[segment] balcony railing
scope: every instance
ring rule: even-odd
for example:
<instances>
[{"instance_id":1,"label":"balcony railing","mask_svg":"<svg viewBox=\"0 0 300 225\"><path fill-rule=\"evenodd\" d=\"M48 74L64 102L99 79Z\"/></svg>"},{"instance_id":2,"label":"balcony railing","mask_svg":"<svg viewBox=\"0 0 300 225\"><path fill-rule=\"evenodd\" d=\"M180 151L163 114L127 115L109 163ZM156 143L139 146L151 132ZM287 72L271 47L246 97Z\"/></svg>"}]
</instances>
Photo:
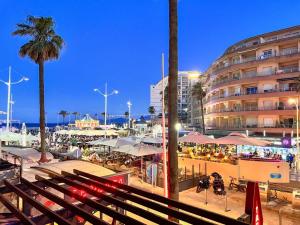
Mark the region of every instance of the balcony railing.
<instances>
[{"instance_id":1,"label":"balcony railing","mask_svg":"<svg viewBox=\"0 0 300 225\"><path fill-rule=\"evenodd\" d=\"M250 42L246 42L238 45L232 46L230 50L227 52L233 52L238 50L240 51L244 49L249 47L253 47L261 44L270 42L284 39L289 38L295 37L299 37L300 35L300 31L296 31L298 32L293 32L289 34L280 35L274 36L275 37L260 40L258 39Z\"/></svg>"},{"instance_id":2,"label":"balcony railing","mask_svg":"<svg viewBox=\"0 0 300 225\"><path fill-rule=\"evenodd\" d=\"M281 123L275 123L277 124L267 125L261 125L255 124L251 125L239 124L235 124L229 125L225 124L221 126L211 125L210 127L208 124L207 128L212 129L238 129L261 128L261 129L266 128L296 128L296 126L295 124Z\"/></svg>"},{"instance_id":3,"label":"balcony railing","mask_svg":"<svg viewBox=\"0 0 300 225\"><path fill-rule=\"evenodd\" d=\"M282 50L281 51L266 55L261 55L257 57L256 56L252 56L247 58L245 58L241 60L237 60L233 62L227 62L224 64L219 66L218 68L214 69L214 72L217 72L225 68L233 65L246 63L254 61L258 61L265 60L271 58L282 56L297 54L300 52L298 49L299 48L294 48L290 49Z\"/></svg>"},{"instance_id":4,"label":"balcony railing","mask_svg":"<svg viewBox=\"0 0 300 225\"><path fill-rule=\"evenodd\" d=\"M250 73L246 73L239 75L241 76L236 76L229 78L224 79L217 81L213 81L212 84L212 88L214 88L218 85L228 83L236 80L240 80L248 78L263 76L270 76L278 74L289 73L299 72L299 68L297 67L289 67L287 68L281 68L274 70L266 72L262 72L258 73L256 72Z\"/></svg>"},{"instance_id":5,"label":"balcony railing","mask_svg":"<svg viewBox=\"0 0 300 225\"><path fill-rule=\"evenodd\" d=\"M249 106L236 106L238 107L229 108L219 109L215 109L207 112L206 114L218 113L229 112L240 112L257 111L262 111L279 110L295 110L295 107L286 106L268 107Z\"/></svg>"},{"instance_id":6,"label":"balcony railing","mask_svg":"<svg viewBox=\"0 0 300 225\"><path fill-rule=\"evenodd\" d=\"M296 91L296 89L294 88L282 88L278 89L271 89L262 91L246 92L245 91L238 93L230 93L227 95L222 95L224 94L217 96L213 96L208 99L206 99L202 102L206 103L213 100L217 100L219 99L237 96L253 95L258 94L274 93L283 92L287 92Z\"/></svg>"}]
</instances>

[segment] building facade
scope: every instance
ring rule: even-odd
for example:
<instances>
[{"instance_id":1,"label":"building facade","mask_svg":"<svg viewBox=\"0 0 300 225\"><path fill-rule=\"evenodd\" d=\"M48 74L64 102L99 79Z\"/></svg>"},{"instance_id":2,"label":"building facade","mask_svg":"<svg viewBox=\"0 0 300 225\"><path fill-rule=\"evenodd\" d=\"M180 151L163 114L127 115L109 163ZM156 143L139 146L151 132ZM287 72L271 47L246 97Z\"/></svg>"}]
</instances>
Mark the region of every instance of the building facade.
<instances>
[{"instance_id":1,"label":"building facade","mask_svg":"<svg viewBox=\"0 0 300 225\"><path fill-rule=\"evenodd\" d=\"M180 115L183 114L187 114L188 109L189 97L190 80L198 74L199 74L199 72L193 71L179 71L178 74L178 107L178 112ZM163 83L161 79L157 84L151 85L150 86L150 106L153 106L155 109L156 115L162 113L162 87ZM165 88L168 84L168 77L165 77L164 82L164 83Z\"/></svg>"},{"instance_id":2,"label":"building facade","mask_svg":"<svg viewBox=\"0 0 300 225\"><path fill-rule=\"evenodd\" d=\"M273 134L295 134L296 130L296 110L295 101L298 95L297 89L298 83L300 64L300 26L293 27L264 34L243 40L229 47L221 57L214 62L206 72L207 80L207 94L205 100L205 119L207 128L211 130L218 131L248 130L256 133Z\"/></svg>"},{"instance_id":3,"label":"building facade","mask_svg":"<svg viewBox=\"0 0 300 225\"><path fill-rule=\"evenodd\" d=\"M75 120L75 127L81 129L86 129L88 128L93 129L97 127L99 127L99 120L96 120L92 118L89 114L86 114L83 119L79 120Z\"/></svg>"}]
</instances>

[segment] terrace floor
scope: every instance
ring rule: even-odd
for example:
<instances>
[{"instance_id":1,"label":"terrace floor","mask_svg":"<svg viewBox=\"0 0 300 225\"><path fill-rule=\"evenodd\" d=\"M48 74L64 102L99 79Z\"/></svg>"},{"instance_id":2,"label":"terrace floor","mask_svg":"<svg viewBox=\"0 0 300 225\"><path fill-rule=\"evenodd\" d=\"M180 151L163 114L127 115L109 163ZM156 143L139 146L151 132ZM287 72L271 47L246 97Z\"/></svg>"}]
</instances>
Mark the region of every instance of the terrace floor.
<instances>
[{"instance_id":1,"label":"terrace floor","mask_svg":"<svg viewBox=\"0 0 300 225\"><path fill-rule=\"evenodd\" d=\"M208 204L206 205L204 204L205 200L205 192L196 193L196 188L191 188L191 189L184 191L180 193L180 201L189 204L221 214L225 215L229 217L236 218L243 214L245 205L245 194L240 192L232 191L228 192L227 204L230 211L225 212L225 197L216 196L210 189L208 192ZM262 201L264 220L264 225L299 225L300 223L300 210L293 210L291 205L276 204L270 201L268 205L265 201ZM163 189L158 187L153 188L152 185L148 184L144 182L141 182L139 178L132 176L130 179L130 185L134 187L158 194L163 195ZM280 224L279 219L279 211L282 215L282 223Z\"/></svg>"}]
</instances>

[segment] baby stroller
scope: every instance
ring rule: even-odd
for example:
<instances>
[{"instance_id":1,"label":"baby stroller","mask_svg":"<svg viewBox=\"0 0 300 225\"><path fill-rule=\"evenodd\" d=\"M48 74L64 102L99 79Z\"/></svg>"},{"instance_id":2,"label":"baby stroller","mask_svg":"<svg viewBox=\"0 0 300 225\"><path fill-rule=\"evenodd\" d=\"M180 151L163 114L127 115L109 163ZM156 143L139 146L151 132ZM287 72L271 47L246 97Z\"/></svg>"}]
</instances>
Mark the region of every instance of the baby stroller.
<instances>
[{"instance_id":1,"label":"baby stroller","mask_svg":"<svg viewBox=\"0 0 300 225\"><path fill-rule=\"evenodd\" d=\"M217 195L225 195L226 193L225 189L224 182L221 175L216 172L215 172L210 175L213 177L214 177L213 185L214 193Z\"/></svg>"}]
</instances>

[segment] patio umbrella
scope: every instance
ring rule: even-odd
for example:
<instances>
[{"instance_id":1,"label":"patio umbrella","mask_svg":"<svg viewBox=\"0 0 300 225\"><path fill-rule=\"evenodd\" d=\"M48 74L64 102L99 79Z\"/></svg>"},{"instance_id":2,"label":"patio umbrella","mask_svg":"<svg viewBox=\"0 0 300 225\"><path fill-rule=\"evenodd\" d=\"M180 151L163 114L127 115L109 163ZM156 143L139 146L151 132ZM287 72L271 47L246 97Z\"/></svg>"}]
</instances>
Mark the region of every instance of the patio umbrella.
<instances>
[{"instance_id":1,"label":"patio umbrella","mask_svg":"<svg viewBox=\"0 0 300 225\"><path fill-rule=\"evenodd\" d=\"M235 145L244 145L261 146L265 146L271 144L270 142L254 138L246 136L245 134L237 133L230 133L229 135L221 138L216 139L216 144Z\"/></svg>"},{"instance_id":2,"label":"patio umbrella","mask_svg":"<svg viewBox=\"0 0 300 225\"><path fill-rule=\"evenodd\" d=\"M10 142L19 142L20 144L22 137L20 134L12 132L6 131L4 131L0 133L0 139L1 141Z\"/></svg>"},{"instance_id":3,"label":"patio umbrella","mask_svg":"<svg viewBox=\"0 0 300 225\"><path fill-rule=\"evenodd\" d=\"M179 138L179 142L189 143L202 144L211 144L215 143L215 139L209 137L205 135L203 135L197 132L192 132L187 135Z\"/></svg>"}]
</instances>

